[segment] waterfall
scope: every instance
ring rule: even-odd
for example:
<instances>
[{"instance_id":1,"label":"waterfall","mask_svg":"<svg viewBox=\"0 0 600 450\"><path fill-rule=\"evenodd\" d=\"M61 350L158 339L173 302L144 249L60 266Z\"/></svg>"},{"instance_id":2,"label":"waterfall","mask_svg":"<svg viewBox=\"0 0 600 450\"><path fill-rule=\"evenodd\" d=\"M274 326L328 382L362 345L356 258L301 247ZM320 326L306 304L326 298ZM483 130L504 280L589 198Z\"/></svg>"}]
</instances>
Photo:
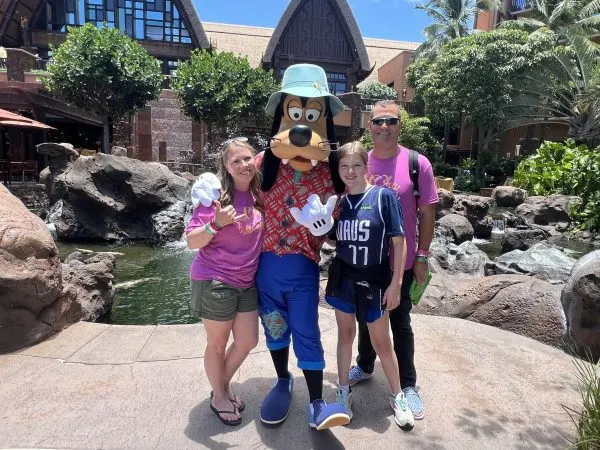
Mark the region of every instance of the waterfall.
<instances>
[{"instance_id":1,"label":"waterfall","mask_svg":"<svg viewBox=\"0 0 600 450\"><path fill-rule=\"evenodd\" d=\"M492 218L493 225L492 230L492 234L504 234L506 227L506 219L503 217L499 218Z\"/></svg>"}]
</instances>

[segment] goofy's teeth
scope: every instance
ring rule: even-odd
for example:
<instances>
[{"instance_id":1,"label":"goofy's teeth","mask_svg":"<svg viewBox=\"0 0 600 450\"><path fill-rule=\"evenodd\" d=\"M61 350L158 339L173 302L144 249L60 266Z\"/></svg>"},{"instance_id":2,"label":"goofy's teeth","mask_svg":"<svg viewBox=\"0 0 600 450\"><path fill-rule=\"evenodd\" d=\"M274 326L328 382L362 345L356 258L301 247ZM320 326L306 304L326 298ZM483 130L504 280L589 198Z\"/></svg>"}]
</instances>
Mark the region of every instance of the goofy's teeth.
<instances>
[{"instance_id":1,"label":"goofy's teeth","mask_svg":"<svg viewBox=\"0 0 600 450\"><path fill-rule=\"evenodd\" d=\"M315 167L317 165L319 161L317 160L311 160L312 166Z\"/></svg>"},{"instance_id":2,"label":"goofy's teeth","mask_svg":"<svg viewBox=\"0 0 600 450\"><path fill-rule=\"evenodd\" d=\"M283 159L281 160L284 165L288 164L289 160L290 159Z\"/></svg>"}]
</instances>

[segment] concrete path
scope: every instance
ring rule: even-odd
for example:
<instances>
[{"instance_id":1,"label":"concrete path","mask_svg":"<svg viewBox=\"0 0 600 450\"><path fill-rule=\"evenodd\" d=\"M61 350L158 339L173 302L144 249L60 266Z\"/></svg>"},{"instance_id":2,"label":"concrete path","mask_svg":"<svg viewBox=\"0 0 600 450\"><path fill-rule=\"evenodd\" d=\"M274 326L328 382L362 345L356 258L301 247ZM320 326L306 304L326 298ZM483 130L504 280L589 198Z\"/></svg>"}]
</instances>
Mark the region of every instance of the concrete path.
<instances>
[{"instance_id":1,"label":"concrete path","mask_svg":"<svg viewBox=\"0 0 600 450\"><path fill-rule=\"evenodd\" d=\"M349 449L409 448L424 449L565 449L573 438L574 426L562 405L576 408L579 400L572 361L565 353L532 340L490 327L458 319L415 315L413 319L416 340L419 381L426 408L426 417L410 432L403 432L394 423L391 410L387 404L388 387L379 362L374 377L355 388L354 419L349 426L318 432L308 429L305 413L308 395L300 370L293 369L297 377L292 410L286 422L278 428L267 428L260 423L258 412L262 398L271 387L274 371L263 341L248 358L235 378L234 389L247 403L242 425L233 428L222 425L209 409L209 385L204 373L202 356L205 344L205 334L202 325L150 326L125 326L85 323L76 324L53 339L14 354L0 356L0 448L72 448L89 449L112 448L143 449L232 448L251 449L268 448L289 450L298 448ZM336 332L335 319L332 310L321 309L320 320L327 363L325 396L328 401L334 399Z\"/></svg>"}]
</instances>

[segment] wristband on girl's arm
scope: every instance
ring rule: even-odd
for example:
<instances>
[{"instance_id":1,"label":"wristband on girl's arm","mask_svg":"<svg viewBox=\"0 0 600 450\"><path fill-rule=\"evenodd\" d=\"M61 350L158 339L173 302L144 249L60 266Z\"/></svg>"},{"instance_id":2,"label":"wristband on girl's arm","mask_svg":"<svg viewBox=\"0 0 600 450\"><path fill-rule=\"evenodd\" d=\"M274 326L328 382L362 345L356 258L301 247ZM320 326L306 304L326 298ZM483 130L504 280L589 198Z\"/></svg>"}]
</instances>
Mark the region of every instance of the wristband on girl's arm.
<instances>
[{"instance_id":1,"label":"wristband on girl's arm","mask_svg":"<svg viewBox=\"0 0 600 450\"><path fill-rule=\"evenodd\" d=\"M416 256L418 257L420 256L427 257L430 255L430 251L425 249L420 249L419 247L416 252Z\"/></svg>"},{"instance_id":2,"label":"wristband on girl's arm","mask_svg":"<svg viewBox=\"0 0 600 450\"><path fill-rule=\"evenodd\" d=\"M415 259L415 261L419 262L428 263L428 258L424 256L416 256Z\"/></svg>"},{"instance_id":3,"label":"wristband on girl's arm","mask_svg":"<svg viewBox=\"0 0 600 450\"><path fill-rule=\"evenodd\" d=\"M217 225L217 224L215 219L213 219L210 223L213 229L217 230L215 231L219 231L224 227Z\"/></svg>"},{"instance_id":4,"label":"wristband on girl's arm","mask_svg":"<svg viewBox=\"0 0 600 450\"><path fill-rule=\"evenodd\" d=\"M214 236L217 234L217 230L214 229L211 225L211 223L206 223L205 225L205 229L210 235Z\"/></svg>"}]
</instances>

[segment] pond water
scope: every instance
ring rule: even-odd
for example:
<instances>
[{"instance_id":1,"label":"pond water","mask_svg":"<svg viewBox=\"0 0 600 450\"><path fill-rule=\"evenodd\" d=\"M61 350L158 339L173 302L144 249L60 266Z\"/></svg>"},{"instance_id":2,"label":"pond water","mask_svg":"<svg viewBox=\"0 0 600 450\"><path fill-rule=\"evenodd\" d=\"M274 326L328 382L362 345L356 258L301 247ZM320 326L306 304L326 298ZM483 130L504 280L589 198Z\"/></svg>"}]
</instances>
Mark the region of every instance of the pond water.
<instances>
[{"instance_id":1,"label":"pond water","mask_svg":"<svg viewBox=\"0 0 600 450\"><path fill-rule=\"evenodd\" d=\"M111 251L123 253L125 256L117 256L114 274L115 279L116 295L111 312L100 318L98 322L118 324L184 324L197 322L197 319L189 315L189 303L190 293L188 273L194 255L194 251L188 250L183 240L164 247L154 248L140 244L125 246L82 244L84 243L70 244L56 242L62 259L77 249L86 249L96 251Z\"/></svg>"},{"instance_id":2,"label":"pond water","mask_svg":"<svg viewBox=\"0 0 600 450\"><path fill-rule=\"evenodd\" d=\"M56 242L62 259L77 249L86 249L96 251L111 251L123 253L125 256L117 256L114 274L115 278L116 295L111 312L97 321L115 324L179 324L196 323L197 319L189 315L189 304L190 292L188 274L195 252L187 249L184 240L161 247L155 248L140 244L122 246L78 243L72 244ZM500 245L502 238L500 223L489 241L475 239L474 243L492 259L500 254ZM565 248L567 253L576 259L595 249L590 245L564 239L556 239L552 242Z\"/></svg>"}]
</instances>

